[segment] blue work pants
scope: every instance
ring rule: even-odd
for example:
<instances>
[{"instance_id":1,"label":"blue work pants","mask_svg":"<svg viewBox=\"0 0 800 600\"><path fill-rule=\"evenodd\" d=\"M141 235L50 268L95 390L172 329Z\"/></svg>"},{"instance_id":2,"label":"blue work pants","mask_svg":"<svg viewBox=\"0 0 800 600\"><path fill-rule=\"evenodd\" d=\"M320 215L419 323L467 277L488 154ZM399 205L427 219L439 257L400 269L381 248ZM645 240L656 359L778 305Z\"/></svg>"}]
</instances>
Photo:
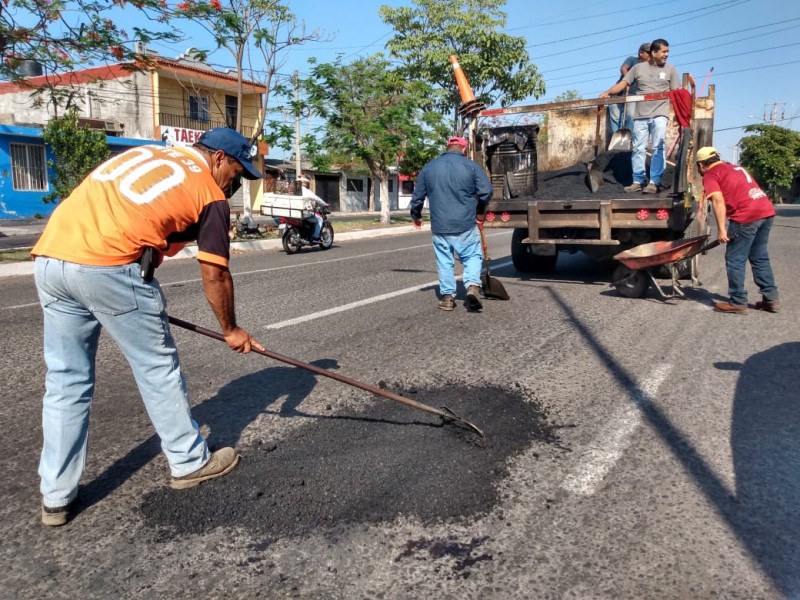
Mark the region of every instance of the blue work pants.
<instances>
[{"instance_id":1,"label":"blue work pants","mask_svg":"<svg viewBox=\"0 0 800 600\"><path fill-rule=\"evenodd\" d=\"M65 506L75 498L86 459L90 409L95 387L95 361L101 327L113 338L129 363L149 416L159 437L173 477L187 475L201 468L209 459L208 447L190 413L189 397L181 371L176 347L169 330L165 298L157 281L145 282L140 275L138 263L108 267L86 266L38 256L35 262L35 281L44 316L44 357L47 368L42 421L44 442L39 465L40 487L45 505L53 508ZM116 425L122 429L128 424L120 422Z\"/></svg>"}]
</instances>

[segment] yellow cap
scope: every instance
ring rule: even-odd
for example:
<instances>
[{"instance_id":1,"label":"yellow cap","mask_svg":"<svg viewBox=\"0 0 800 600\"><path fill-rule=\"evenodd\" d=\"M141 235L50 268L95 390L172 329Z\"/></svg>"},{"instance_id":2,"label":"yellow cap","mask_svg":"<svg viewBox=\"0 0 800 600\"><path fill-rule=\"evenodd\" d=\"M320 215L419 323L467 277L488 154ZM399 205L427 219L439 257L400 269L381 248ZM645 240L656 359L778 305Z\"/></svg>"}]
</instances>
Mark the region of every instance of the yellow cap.
<instances>
[{"instance_id":1,"label":"yellow cap","mask_svg":"<svg viewBox=\"0 0 800 600\"><path fill-rule=\"evenodd\" d=\"M698 150L696 156L697 161L703 162L716 155L718 157L719 153L717 149L713 147L707 146L708 147L703 147Z\"/></svg>"}]
</instances>

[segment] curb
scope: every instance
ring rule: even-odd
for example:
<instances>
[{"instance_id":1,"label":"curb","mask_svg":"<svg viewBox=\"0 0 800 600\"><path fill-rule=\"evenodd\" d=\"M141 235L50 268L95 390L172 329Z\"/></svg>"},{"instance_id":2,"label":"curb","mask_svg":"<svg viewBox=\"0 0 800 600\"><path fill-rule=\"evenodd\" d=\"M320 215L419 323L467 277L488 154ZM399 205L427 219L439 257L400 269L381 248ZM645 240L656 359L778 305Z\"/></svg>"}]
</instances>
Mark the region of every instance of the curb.
<instances>
[{"instance_id":1,"label":"curb","mask_svg":"<svg viewBox=\"0 0 800 600\"><path fill-rule=\"evenodd\" d=\"M416 231L413 225L405 226L382 228L349 232L334 235L334 242L405 234ZM231 254L256 250L282 249L282 243L280 239L264 240L231 241ZM4 265L0 263L0 278L4 277L30 275L34 273L34 261L26 261ZM193 245L183 249L173 257L165 257L165 260L171 260L191 258L197 256L197 246ZM424 224L422 229L430 231L430 224Z\"/></svg>"}]
</instances>

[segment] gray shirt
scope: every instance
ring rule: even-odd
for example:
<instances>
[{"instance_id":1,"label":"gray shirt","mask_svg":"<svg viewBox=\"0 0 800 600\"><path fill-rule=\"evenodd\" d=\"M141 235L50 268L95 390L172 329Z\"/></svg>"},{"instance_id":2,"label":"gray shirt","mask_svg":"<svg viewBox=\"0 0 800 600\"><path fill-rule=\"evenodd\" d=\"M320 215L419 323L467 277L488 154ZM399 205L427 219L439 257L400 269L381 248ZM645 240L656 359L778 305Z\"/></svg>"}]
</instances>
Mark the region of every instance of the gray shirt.
<instances>
[{"instance_id":1,"label":"gray shirt","mask_svg":"<svg viewBox=\"0 0 800 600\"><path fill-rule=\"evenodd\" d=\"M643 94L664 92L680 88L679 76L675 67L670 64L659 67L646 62L640 62L633 66L622 79L632 87L636 85L636 94ZM649 118L660 116L669 116L670 100L655 100L657 101L636 102L632 118L636 119Z\"/></svg>"}]
</instances>

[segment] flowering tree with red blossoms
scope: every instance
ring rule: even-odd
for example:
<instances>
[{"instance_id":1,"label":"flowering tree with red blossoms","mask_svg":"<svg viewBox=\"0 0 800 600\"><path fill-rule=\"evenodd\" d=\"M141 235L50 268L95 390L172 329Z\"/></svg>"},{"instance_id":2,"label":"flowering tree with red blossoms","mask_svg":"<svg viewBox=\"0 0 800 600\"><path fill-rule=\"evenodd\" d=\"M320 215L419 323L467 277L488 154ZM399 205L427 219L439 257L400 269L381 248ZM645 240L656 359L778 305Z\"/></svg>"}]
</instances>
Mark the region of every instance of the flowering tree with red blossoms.
<instances>
[{"instance_id":1,"label":"flowering tree with red blossoms","mask_svg":"<svg viewBox=\"0 0 800 600\"><path fill-rule=\"evenodd\" d=\"M0 0L0 79L31 88L35 102L50 101L56 109L70 106L74 99L75 91L58 84L54 76L70 71L107 62L124 63L131 70L143 70L149 67L148 57L137 52L137 42L176 41L181 37L168 22L172 12L165 0L75 0L68 2L61 0ZM114 10L137 10L148 20L152 22L155 29L132 27L130 31L123 29L112 18ZM33 61L42 67L44 78L33 85L21 68L29 61Z\"/></svg>"}]
</instances>

